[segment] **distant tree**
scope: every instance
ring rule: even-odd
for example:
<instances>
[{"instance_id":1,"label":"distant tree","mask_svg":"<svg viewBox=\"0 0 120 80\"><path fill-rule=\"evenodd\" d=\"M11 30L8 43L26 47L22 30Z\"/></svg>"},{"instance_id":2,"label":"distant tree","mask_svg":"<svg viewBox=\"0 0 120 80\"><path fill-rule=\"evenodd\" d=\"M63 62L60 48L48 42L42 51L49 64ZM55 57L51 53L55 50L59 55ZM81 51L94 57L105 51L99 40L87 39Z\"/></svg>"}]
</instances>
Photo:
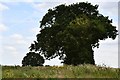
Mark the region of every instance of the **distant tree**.
<instances>
[{"instance_id":1,"label":"distant tree","mask_svg":"<svg viewBox=\"0 0 120 80\"><path fill-rule=\"evenodd\" d=\"M95 64L94 57L93 52L94 54L93 48L97 47L98 49L99 45L99 41L102 40L109 38L115 39L117 35L117 32L116 27L111 24L112 22L112 20L110 20L109 21L108 16L104 16L98 12L98 5L93 6L91 3L88 3L83 2L79 3L70 5L67 6L63 4L58 6L53 9L49 9L48 11L43 18L41 22L40 27L41 28L40 33L37 34L37 40L32 43L29 50L34 51L32 50L37 51L41 54L47 59L52 59L58 56L61 61L62 59L64 64L73 65L77 65L86 63L87 64Z\"/></svg>"},{"instance_id":2,"label":"distant tree","mask_svg":"<svg viewBox=\"0 0 120 80\"><path fill-rule=\"evenodd\" d=\"M27 53L27 55L23 58L22 62L22 66L43 66L44 62L44 60L42 56L40 56L40 54L34 52L31 52Z\"/></svg>"}]
</instances>

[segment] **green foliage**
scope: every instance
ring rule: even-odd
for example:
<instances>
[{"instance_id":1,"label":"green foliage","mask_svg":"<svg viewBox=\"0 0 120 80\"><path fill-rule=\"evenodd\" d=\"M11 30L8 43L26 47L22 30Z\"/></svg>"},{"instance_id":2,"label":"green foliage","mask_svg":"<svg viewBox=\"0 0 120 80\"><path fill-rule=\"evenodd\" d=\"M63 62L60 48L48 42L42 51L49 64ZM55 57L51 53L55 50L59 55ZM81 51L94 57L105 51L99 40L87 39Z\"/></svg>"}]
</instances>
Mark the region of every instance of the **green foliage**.
<instances>
[{"instance_id":1,"label":"green foliage","mask_svg":"<svg viewBox=\"0 0 120 80\"><path fill-rule=\"evenodd\" d=\"M11 66L3 66L3 70L2 71L3 73L2 78L118 78L118 71L120 71L120 69L112 68L108 67L104 67L91 65L87 65L83 64L85 65L73 66L71 65L67 66L69 65L61 66L52 66L48 67L40 66L36 67L26 66L22 67L18 66L17 67Z\"/></svg>"},{"instance_id":2,"label":"green foliage","mask_svg":"<svg viewBox=\"0 0 120 80\"><path fill-rule=\"evenodd\" d=\"M40 54L34 52L31 52L27 53L27 55L23 58L22 62L22 66L43 66L44 60L42 56L40 56Z\"/></svg>"},{"instance_id":3,"label":"green foliage","mask_svg":"<svg viewBox=\"0 0 120 80\"><path fill-rule=\"evenodd\" d=\"M41 28L40 33L37 34L37 40L32 43L30 47L31 52L33 50L37 51L41 54L47 59L52 59L56 57L57 56L59 56L59 59L63 60L64 65L65 64L72 65L77 65L86 63L91 64L95 64L94 59L94 57L93 52L94 54L93 48L95 47L99 47L99 40L104 40L108 38L110 38L115 39L117 35L117 31L115 26L112 26L112 20L109 20L108 17L101 15L97 9L98 7L98 5L93 6L91 3L80 2L82 3L78 3L67 6L63 4L58 6L53 9L49 9L48 12L49 13L46 13L41 22L40 27Z\"/></svg>"}]
</instances>

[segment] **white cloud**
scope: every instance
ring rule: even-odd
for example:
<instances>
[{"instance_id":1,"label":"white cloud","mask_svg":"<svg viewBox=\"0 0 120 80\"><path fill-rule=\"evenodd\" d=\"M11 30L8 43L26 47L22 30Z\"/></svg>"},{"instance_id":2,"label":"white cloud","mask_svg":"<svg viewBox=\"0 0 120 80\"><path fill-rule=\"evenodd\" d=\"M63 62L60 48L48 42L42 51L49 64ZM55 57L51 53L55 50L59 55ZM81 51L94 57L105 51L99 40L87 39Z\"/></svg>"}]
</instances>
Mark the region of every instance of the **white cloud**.
<instances>
[{"instance_id":1,"label":"white cloud","mask_svg":"<svg viewBox=\"0 0 120 80\"><path fill-rule=\"evenodd\" d=\"M51 9L59 5L63 4L67 4L67 5L78 2L82 2L77 0L72 1L74 0L68 1L67 0L61 1L51 1L48 0L44 1L39 1L39 3L37 3L33 2L32 5L35 9L40 10L46 10Z\"/></svg>"},{"instance_id":2,"label":"white cloud","mask_svg":"<svg viewBox=\"0 0 120 80\"><path fill-rule=\"evenodd\" d=\"M0 11L8 10L9 8L5 5L1 3L0 4Z\"/></svg>"},{"instance_id":3,"label":"white cloud","mask_svg":"<svg viewBox=\"0 0 120 80\"><path fill-rule=\"evenodd\" d=\"M118 66L118 36L115 40L109 39L104 40L100 41L100 45L99 48L95 48L94 51L94 55L95 61L97 65L101 65L104 64L108 66L117 68Z\"/></svg>"},{"instance_id":4,"label":"white cloud","mask_svg":"<svg viewBox=\"0 0 120 80\"><path fill-rule=\"evenodd\" d=\"M15 47L10 46L6 46L5 49L11 51L16 52L17 51Z\"/></svg>"},{"instance_id":5,"label":"white cloud","mask_svg":"<svg viewBox=\"0 0 120 80\"><path fill-rule=\"evenodd\" d=\"M57 57L55 58L50 60L46 60L44 65L48 65L52 66L56 65L60 66L64 64L60 62L63 60L59 60L59 57Z\"/></svg>"},{"instance_id":6,"label":"white cloud","mask_svg":"<svg viewBox=\"0 0 120 80\"><path fill-rule=\"evenodd\" d=\"M104 13L104 15L107 15L111 17L118 17L118 3L116 2L101 2L99 3L100 7L99 5L99 11L102 13Z\"/></svg>"},{"instance_id":7,"label":"white cloud","mask_svg":"<svg viewBox=\"0 0 120 80\"><path fill-rule=\"evenodd\" d=\"M26 44L26 41L25 41L23 36L19 34L14 34L10 36L10 37L13 41L14 42L18 44Z\"/></svg>"},{"instance_id":8,"label":"white cloud","mask_svg":"<svg viewBox=\"0 0 120 80\"><path fill-rule=\"evenodd\" d=\"M18 53L17 48L13 46L7 45L5 46L4 47L3 54L5 51L8 55L9 52L12 56L16 57Z\"/></svg>"},{"instance_id":9,"label":"white cloud","mask_svg":"<svg viewBox=\"0 0 120 80\"><path fill-rule=\"evenodd\" d=\"M38 3L32 3L32 6L36 9L42 11L40 12L45 11L46 11L51 8L55 7L55 4L57 3L54 3L50 2L52 3L48 2L42 2ZM54 4L54 5L53 6L53 4Z\"/></svg>"},{"instance_id":10,"label":"white cloud","mask_svg":"<svg viewBox=\"0 0 120 80\"><path fill-rule=\"evenodd\" d=\"M3 37L4 36L0 35L0 44L1 42L1 41Z\"/></svg>"},{"instance_id":11,"label":"white cloud","mask_svg":"<svg viewBox=\"0 0 120 80\"><path fill-rule=\"evenodd\" d=\"M115 1L111 0L0 0L0 2L87 2L85 1L92 2L118 2L120 0L113 0Z\"/></svg>"},{"instance_id":12,"label":"white cloud","mask_svg":"<svg viewBox=\"0 0 120 80\"><path fill-rule=\"evenodd\" d=\"M116 1L110 0L34 0L34 2L87 2L85 1L94 2L118 2L120 0L114 0Z\"/></svg>"},{"instance_id":13,"label":"white cloud","mask_svg":"<svg viewBox=\"0 0 120 80\"><path fill-rule=\"evenodd\" d=\"M47 4L45 3L41 3L37 4L34 4L34 7L39 9L44 8L48 8Z\"/></svg>"},{"instance_id":14,"label":"white cloud","mask_svg":"<svg viewBox=\"0 0 120 80\"><path fill-rule=\"evenodd\" d=\"M29 50L28 47L31 45L29 44L33 41L29 41L32 39L27 39L28 35L27 37L24 37L20 34L15 34L8 36L4 36L2 40L2 44L1 49L2 47L2 53L0 53L0 54L2 57L2 64L5 65L3 64L8 65L13 65L15 64L18 65L16 64L21 65L21 62L23 58Z\"/></svg>"},{"instance_id":15,"label":"white cloud","mask_svg":"<svg viewBox=\"0 0 120 80\"><path fill-rule=\"evenodd\" d=\"M0 23L0 32L6 31L8 29L4 24Z\"/></svg>"},{"instance_id":16,"label":"white cloud","mask_svg":"<svg viewBox=\"0 0 120 80\"><path fill-rule=\"evenodd\" d=\"M3 48L2 53L2 64L5 65L3 64L7 65L12 64L13 65L14 64L18 64L19 63L20 65L22 56L23 55L21 50L19 50L18 46L10 45L6 44L2 46L2 50Z\"/></svg>"},{"instance_id":17,"label":"white cloud","mask_svg":"<svg viewBox=\"0 0 120 80\"><path fill-rule=\"evenodd\" d=\"M33 2L35 0L0 0L0 2Z\"/></svg>"},{"instance_id":18,"label":"white cloud","mask_svg":"<svg viewBox=\"0 0 120 80\"><path fill-rule=\"evenodd\" d=\"M95 47L94 52L94 56L96 64L99 65L104 64L108 66L117 68L118 66L118 45L111 45L107 44L107 45L104 43L100 44L100 46L97 50Z\"/></svg>"},{"instance_id":19,"label":"white cloud","mask_svg":"<svg viewBox=\"0 0 120 80\"><path fill-rule=\"evenodd\" d=\"M23 2L34 2L34 0L23 0Z\"/></svg>"}]
</instances>

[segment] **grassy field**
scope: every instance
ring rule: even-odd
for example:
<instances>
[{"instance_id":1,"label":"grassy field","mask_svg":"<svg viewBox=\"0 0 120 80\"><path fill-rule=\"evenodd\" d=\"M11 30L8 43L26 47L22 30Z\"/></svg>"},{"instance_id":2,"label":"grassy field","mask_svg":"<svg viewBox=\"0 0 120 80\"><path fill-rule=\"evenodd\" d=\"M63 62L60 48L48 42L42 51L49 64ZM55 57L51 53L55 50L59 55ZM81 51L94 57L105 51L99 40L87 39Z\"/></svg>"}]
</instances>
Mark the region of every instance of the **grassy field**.
<instances>
[{"instance_id":1,"label":"grassy field","mask_svg":"<svg viewBox=\"0 0 120 80\"><path fill-rule=\"evenodd\" d=\"M67 66L58 66L60 67L56 66L44 67L45 66L41 67L32 67L28 66L24 67L16 66L3 66L2 69L2 78L118 78L118 74L120 70L120 69L117 69L108 67L104 67L89 65L85 65L73 66L69 66L65 65Z\"/></svg>"}]
</instances>

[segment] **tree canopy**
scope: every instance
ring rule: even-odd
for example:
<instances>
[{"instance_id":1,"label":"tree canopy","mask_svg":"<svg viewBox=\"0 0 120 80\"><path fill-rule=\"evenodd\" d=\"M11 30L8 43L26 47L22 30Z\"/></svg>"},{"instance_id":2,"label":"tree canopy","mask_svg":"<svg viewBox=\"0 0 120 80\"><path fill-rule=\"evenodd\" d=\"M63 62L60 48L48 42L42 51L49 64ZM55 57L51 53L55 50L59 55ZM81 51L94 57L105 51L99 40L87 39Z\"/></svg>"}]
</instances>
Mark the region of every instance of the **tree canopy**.
<instances>
[{"instance_id":1,"label":"tree canopy","mask_svg":"<svg viewBox=\"0 0 120 80\"><path fill-rule=\"evenodd\" d=\"M38 53L32 52L31 52L27 53L27 55L23 58L22 62L22 66L43 66L44 60L42 56Z\"/></svg>"},{"instance_id":2,"label":"tree canopy","mask_svg":"<svg viewBox=\"0 0 120 80\"><path fill-rule=\"evenodd\" d=\"M90 3L85 2L82 2L74 4L68 5L63 4L55 7L56 8L51 9L50 8L43 18L41 22L40 20L40 31L37 35L37 40L32 43L30 47L30 51L37 51L47 59L52 59L58 56L61 61L62 59L64 64L75 65L86 63L89 64L95 64L94 57L93 52L94 54L93 48L97 47L98 49L99 45L99 41L102 40L109 38L115 39L117 35L117 33L116 26L113 26L112 24L112 20L109 19L108 16L104 16L98 12L98 5L93 5Z\"/></svg>"}]
</instances>

